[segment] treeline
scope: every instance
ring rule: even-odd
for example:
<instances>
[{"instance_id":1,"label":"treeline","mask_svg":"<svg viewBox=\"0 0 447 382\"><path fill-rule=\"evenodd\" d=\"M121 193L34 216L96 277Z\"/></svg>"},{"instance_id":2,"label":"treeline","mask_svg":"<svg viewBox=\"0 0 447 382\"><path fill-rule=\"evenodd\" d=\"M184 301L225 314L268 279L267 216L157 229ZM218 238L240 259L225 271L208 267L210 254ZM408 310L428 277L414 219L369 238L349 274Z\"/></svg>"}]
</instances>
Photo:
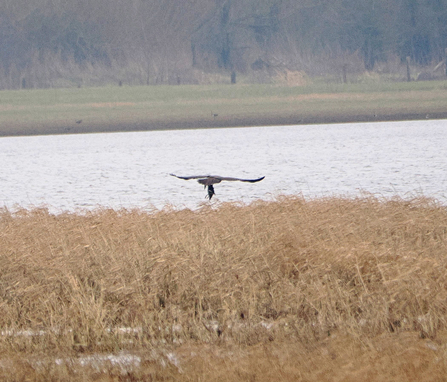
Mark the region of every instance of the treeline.
<instances>
[{"instance_id":1,"label":"treeline","mask_svg":"<svg viewBox=\"0 0 447 382\"><path fill-rule=\"evenodd\" d=\"M170 83L192 83L219 80L203 73L263 73L269 77L278 67L303 71L310 75L323 75L340 70L340 65L350 64L353 70L373 70L380 64L405 62L408 56L414 64L423 66L438 63L444 58L447 45L447 0L186 0L32 0L0 0L0 88L67 86L104 83L115 81L137 84Z\"/></svg>"}]
</instances>

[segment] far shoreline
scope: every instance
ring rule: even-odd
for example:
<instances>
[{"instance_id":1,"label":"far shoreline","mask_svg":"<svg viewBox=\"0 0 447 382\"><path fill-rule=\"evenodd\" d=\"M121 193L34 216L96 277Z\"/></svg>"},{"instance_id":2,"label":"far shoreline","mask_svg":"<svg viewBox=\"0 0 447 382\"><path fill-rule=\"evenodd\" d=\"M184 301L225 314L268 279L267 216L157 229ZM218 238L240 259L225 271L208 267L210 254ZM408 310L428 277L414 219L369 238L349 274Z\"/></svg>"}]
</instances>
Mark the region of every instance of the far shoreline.
<instances>
[{"instance_id":1,"label":"far shoreline","mask_svg":"<svg viewBox=\"0 0 447 382\"><path fill-rule=\"evenodd\" d=\"M412 83L348 84L336 87L328 86L290 87L266 85L238 85L232 86L216 85L190 86L128 87L30 90L0 92L0 136L23 136L174 130L267 126L283 126L398 121L437 119L447 119L447 86L444 81L429 83L416 82Z\"/></svg>"},{"instance_id":2,"label":"far shoreline","mask_svg":"<svg viewBox=\"0 0 447 382\"><path fill-rule=\"evenodd\" d=\"M32 123L6 127L0 125L0 137L36 136L41 135L57 135L126 132L161 131L172 130L206 129L268 126L288 126L357 123L384 122L402 121L435 120L447 119L447 111L445 112L410 113L401 112L389 113L380 115L368 114L342 114L306 115L300 114L285 116L271 115L239 117L220 119L216 118L212 120L205 118L200 119L166 120L129 121L125 121L88 124L79 123L44 126Z\"/></svg>"}]
</instances>

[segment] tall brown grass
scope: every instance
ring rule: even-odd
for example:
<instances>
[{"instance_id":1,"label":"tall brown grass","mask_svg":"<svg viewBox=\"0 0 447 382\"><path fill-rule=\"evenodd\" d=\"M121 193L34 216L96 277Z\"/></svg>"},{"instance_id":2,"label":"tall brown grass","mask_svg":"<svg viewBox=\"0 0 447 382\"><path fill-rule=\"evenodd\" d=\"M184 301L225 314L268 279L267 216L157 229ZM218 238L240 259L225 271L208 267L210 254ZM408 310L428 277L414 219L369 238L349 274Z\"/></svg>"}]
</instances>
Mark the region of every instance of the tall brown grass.
<instances>
[{"instance_id":1,"label":"tall brown grass","mask_svg":"<svg viewBox=\"0 0 447 382\"><path fill-rule=\"evenodd\" d=\"M393 371L394 380L410 380L422 376L438 381L446 373L447 339L447 208L431 198L387 199L365 196L358 198L326 198L307 200L300 197L285 197L273 202L259 202L246 206L223 204L219 208L204 207L197 211L168 209L157 211L99 209L91 212L51 214L47 209L0 211L0 375L6 380L32 379L83 380L360 380L381 380ZM106 369L92 367L80 372L75 364L62 366L53 359L74 359L91 354L120 354L124 351L138 354L142 361L140 367L125 371L112 364Z\"/></svg>"}]
</instances>

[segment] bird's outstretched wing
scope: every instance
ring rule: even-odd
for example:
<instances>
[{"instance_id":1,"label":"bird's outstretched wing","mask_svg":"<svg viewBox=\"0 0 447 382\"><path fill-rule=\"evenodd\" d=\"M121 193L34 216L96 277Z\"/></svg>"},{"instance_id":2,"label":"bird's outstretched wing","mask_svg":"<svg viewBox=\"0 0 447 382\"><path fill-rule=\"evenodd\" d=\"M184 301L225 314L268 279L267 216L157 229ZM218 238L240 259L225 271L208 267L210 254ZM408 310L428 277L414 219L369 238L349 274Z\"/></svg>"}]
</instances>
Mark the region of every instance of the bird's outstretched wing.
<instances>
[{"instance_id":1,"label":"bird's outstretched wing","mask_svg":"<svg viewBox=\"0 0 447 382\"><path fill-rule=\"evenodd\" d=\"M178 178L186 180L195 179L203 179L210 178L215 179L221 181L233 181L252 182L250 183L258 182L264 179L266 177L265 176L255 179L245 179L230 177L224 177L215 175L191 176L184 177L175 175L176 174L171 174L169 175L174 176Z\"/></svg>"},{"instance_id":2,"label":"bird's outstretched wing","mask_svg":"<svg viewBox=\"0 0 447 382\"><path fill-rule=\"evenodd\" d=\"M170 175L176 177L180 179L188 180L193 179L201 179L210 177L209 175L197 176L185 176L187 177L178 176L174 174L171 173Z\"/></svg>"},{"instance_id":3,"label":"bird's outstretched wing","mask_svg":"<svg viewBox=\"0 0 447 382\"><path fill-rule=\"evenodd\" d=\"M243 179L239 178L227 177L213 176L213 178L217 178L221 180L222 181L235 181L250 182L252 183L261 181L262 180L266 177L264 176L260 178L254 179Z\"/></svg>"}]
</instances>

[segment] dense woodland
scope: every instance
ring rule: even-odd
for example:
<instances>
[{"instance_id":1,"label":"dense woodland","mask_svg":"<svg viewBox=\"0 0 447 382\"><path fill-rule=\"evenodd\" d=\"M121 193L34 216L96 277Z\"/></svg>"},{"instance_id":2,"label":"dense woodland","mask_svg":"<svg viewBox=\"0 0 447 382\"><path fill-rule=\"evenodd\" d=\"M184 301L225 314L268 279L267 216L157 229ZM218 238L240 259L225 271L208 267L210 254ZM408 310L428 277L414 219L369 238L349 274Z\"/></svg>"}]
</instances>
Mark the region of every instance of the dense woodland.
<instances>
[{"instance_id":1,"label":"dense woodland","mask_svg":"<svg viewBox=\"0 0 447 382\"><path fill-rule=\"evenodd\" d=\"M30 0L0 0L0 88L71 86L96 85L120 81L127 84L190 83L203 83L216 81L232 72L251 77L255 81L267 81L278 69L300 71L311 77L338 74L342 66L349 66L350 71L380 71L388 74L398 69L409 56L413 66L434 66L443 60L447 46L447 0Z\"/></svg>"}]
</instances>

